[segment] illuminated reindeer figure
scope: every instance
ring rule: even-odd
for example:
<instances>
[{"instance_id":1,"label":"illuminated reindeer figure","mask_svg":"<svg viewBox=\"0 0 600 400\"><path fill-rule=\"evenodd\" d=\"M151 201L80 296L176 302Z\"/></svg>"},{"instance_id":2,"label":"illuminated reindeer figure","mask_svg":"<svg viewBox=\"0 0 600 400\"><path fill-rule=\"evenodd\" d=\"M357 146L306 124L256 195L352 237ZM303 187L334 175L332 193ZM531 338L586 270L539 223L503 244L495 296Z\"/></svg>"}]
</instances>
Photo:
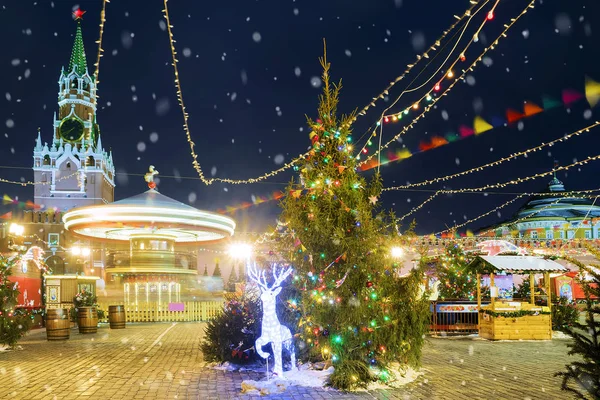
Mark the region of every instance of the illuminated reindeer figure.
<instances>
[{"instance_id":1,"label":"illuminated reindeer figure","mask_svg":"<svg viewBox=\"0 0 600 400\"><path fill-rule=\"evenodd\" d=\"M255 262L254 265L248 264L248 274L251 280L255 282L260 288L263 313L261 329L261 336L255 341L255 348L258 354L263 358L267 359L270 355L261 348L271 342L274 356L274 365L273 372L280 378L284 378L283 374L282 359L282 345L290 353L292 370L296 370L296 366L295 351L293 343L293 338L289 329L280 324L276 312L276 297L281 291L281 284L292 272L291 266L284 270L279 270L276 264L273 267L273 275L274 281L271 287L268 286L264 270L258 271Z\"/></svg>"}]
</instances>

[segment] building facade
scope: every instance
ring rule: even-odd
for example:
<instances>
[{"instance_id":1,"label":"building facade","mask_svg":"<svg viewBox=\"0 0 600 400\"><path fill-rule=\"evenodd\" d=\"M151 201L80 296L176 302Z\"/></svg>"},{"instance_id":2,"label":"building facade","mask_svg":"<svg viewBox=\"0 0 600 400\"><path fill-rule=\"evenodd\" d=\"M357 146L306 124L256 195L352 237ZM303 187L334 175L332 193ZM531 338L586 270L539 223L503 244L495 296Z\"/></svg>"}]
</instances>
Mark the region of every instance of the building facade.
<instances>
[{"instance_id":1,"label":"building facade","mask_svg":"<svg viewBox=\"0 0 600 400\"><path fill-rule=\"evenodd\" d=\"M600 239L600 204L596 204L593 200L582 195L574 195L567 192L562 182L555 176L550 182L545 192L532 196L528 202L519 210L512 219L501 223L494 227L482 230L482 236L518 238L536 240L560 240L583 239Z\"/></svg>"},{"instance_id":2,"label":"building facade","mask_svg":"<svg viewBox=\"0 0 600 400\"><path fill-rule=\"evenodd\" d=\"M112 155L103 148L97 117L97 89L94 77L88 70L81 26L81 19L77 19L75 38L68 66L61 69L58 81L58 109L53 118L51 133L47 137L39 129L33 152L34 197L35 208L13 216L12 220L0 226L0 251L8 255L20 249L38 246L43 249L45 262L55 275L79 275L103 277L105 253L104 248L92 246L89 242L83 241L64 229L62 217L66 211L80 206L111 203L114 199L114 167ZM12 280L19 284L19 304L30 307L41 306L42 271L29 265L28 269L18 268L12 271ZM9 228L12 223L22 226L22 235L12 235Z\"/></svg>"}]
</instances>

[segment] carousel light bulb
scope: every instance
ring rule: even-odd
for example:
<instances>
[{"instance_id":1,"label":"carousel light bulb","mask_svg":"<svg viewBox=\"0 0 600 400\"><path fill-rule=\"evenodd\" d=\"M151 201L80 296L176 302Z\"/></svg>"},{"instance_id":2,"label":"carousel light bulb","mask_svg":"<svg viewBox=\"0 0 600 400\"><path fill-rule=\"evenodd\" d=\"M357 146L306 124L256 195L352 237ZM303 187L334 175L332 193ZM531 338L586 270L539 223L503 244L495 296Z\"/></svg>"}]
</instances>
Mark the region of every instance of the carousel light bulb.
<instances>
[{"instance_id":1,"label":"carousel light bulb","mask_svg":"<svg viewBox=\"0 0 600 400\"><path fill-rule=\"evenodd\" d=\"M453 71L451 69L449 72L448 70L447 76L448 78L452 78L454 75Z\"/></svg>"}]
</instances>

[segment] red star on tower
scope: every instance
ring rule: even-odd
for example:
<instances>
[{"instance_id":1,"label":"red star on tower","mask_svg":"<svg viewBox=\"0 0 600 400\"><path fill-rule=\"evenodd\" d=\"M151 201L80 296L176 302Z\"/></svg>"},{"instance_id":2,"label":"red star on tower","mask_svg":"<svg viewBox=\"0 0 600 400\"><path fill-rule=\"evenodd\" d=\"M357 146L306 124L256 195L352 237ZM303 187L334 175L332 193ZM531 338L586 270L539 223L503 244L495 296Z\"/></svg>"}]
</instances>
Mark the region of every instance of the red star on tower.
<instances>
[{"instance_id":1,"label":"red star on tower","mask_svg":"<svg viewBox=\"0 0 600 400\"><path fill-rule=\"evenodd\" d=\"M82 11L79 7L77 10L72 13L74 17L75 20L80 20L86 12L87 11Z\"/></svg>"}]
</instances>

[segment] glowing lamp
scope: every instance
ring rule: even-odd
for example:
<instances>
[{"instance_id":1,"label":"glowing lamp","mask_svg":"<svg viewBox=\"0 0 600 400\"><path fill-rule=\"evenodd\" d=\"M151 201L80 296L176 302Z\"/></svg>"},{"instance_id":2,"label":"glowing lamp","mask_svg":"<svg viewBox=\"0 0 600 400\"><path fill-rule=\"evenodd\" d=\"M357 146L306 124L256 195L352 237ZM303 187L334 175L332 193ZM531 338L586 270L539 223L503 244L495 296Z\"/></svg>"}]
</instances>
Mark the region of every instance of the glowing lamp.
<instances>
[{"instance_id":1,"label":"glowing lamp","mask_svg":"<svg viewBox=\"0 0 600 400\"><path fill-rule=\"evenodd\" d=\"M391 250L391 254L393 258L399 258L403 256L404 252L404 250L400 247L393 247Z\"/></svg>"}]
</instances>

